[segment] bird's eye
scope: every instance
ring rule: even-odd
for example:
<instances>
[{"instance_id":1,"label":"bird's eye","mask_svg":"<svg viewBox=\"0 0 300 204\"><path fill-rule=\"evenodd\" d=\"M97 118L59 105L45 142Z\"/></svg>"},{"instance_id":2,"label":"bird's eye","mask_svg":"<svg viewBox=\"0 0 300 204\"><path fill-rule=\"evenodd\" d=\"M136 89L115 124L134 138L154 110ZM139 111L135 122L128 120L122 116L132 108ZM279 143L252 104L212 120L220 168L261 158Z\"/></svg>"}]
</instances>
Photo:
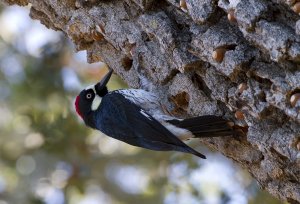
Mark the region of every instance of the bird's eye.
<instances>
[{"instance_id":1,"label":"bird's eye","mask_svg":"<svg viewBox=\"0 0 300 204\"><path fill-rule=\"evenodd\" d=\"M89 99L93 98L92 97L92 95L93 94L90 93L86 94L86 98Z\"/></svg>"}]
</instances>

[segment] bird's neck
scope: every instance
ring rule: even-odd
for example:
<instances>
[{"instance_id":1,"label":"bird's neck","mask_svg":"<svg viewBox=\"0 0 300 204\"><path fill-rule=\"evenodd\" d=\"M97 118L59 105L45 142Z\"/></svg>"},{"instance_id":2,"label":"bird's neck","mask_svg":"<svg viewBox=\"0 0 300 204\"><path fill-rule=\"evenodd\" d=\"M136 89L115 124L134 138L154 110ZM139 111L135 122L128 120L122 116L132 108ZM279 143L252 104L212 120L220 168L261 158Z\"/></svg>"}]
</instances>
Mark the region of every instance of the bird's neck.
<instances>
[{"instance_id":1,"label":"bird's neck","mask_svg":"<svg viewBox=\"0 0 300 204\"><path fill-rule=\"evenodd\" d=\"M94 119L95 115L95 111L93 111L87 115L84 120L85 124L90 127L94 129L96 129L95 118Z\"/></svg>"}]
</instances>

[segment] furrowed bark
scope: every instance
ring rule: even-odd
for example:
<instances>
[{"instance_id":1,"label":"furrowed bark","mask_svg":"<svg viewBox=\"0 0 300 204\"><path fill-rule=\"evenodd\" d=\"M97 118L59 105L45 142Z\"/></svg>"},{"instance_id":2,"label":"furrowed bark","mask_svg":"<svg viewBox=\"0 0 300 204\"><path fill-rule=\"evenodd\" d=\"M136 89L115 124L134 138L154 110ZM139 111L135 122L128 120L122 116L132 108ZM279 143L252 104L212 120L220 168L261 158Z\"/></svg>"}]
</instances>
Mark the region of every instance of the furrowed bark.
<instances>
[{"instance_id":1,"label":"furrowed bark","mask_svg":"<svg viewBox=\"0 0 300 204\"><path fill-rule=\"evenodd\" d=\"M226 156L234 160L249 171L261 186L280 199L293 203L300 203L300 65L300 19L295 1L275 0L270 1L262 0L188 0L184 1L174 0L159 1L149 0L101 1L49 0L4 0L8 4L31 5L31 17L39 20L49 28L66 33L79 50L87 50L89 62L104 61L132 87L145 89L157 92L170 112L183 116L212 114L225 116L241 126L246 133L245 137L201 139L201 142L221 152Z\"/></svg>"}]
</instances>

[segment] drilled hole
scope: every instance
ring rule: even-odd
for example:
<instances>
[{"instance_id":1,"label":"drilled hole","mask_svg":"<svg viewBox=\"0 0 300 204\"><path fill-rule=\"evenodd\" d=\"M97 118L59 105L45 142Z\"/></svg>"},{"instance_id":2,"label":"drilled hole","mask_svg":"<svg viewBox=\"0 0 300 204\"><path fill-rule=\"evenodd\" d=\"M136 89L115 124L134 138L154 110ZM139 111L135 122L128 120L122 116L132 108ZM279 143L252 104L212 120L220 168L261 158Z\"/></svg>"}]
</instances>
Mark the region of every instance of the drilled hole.
<instances>
[{"instance_id":1,"label":"drilled hole","mask_svg":"<svg viewBox=\"0 0 300 204\"><path fill-rule=\"evenodd\" d=\"M271 146L270 151L275 157L276 157L282 160L283 161L289 160L288 159L288 157L284 156L286 155L283 155L276 150L272 147Z\"/></svg>"},{"instance_id":2,"label":"drilled hole","mask_svg":"<svg viewBox=\"0 0 300 204\"><path fill-rule=\"evenodd\" d=\"M266 100L266 96L265 92L261 91L258 95L258 99L263 102L268 102Z\"/></svg>"},{"instance_id":3,"label":"drilled hole","mask_svg":"<svg viewBox=\"0 0 300 204\"><path fill-rule=\"evenodd\" d=\"M132 66L133 60L129 59L131 58L126 57L122 59L122 63L121 61L123 68L124 66L125 71L129 71L130 70Z\"/></svg>"},{"instance_id":4,"label":"drilled hole","mask_svg":"<svg viewBox=\"0 0 300 204\"><path fill-rule=\"evenodd\" d=\"M178 93L177 95L171 97L171 99L175 104L178 107L176 108L181 108L185 110L188 108L190 98L189 94L185 92L180 92L182 93Z\"/></svg>"},{"instance_id":5,"label":"drilled hole","mask_svg":"<svg viewBox=\"0 0 300 204\"><path fill-rule=\"evenodd\" d=\"M235 50L235 49L237 45L235 44L231 44L233 45L226 45L223 47L227 50Z\"/></svg>"},{"instance_id":6,"label":"drilled hole","mask_svg":"<svg viewBox=\"0 0 300 204\"><path fill-rule=\"evenodd\" d=\"M206 96L210 97L211 95L211 91L207 86L203 79L197 74L194 74L191 79L194 84L197 85L198 88L204 92Z\"/></svg>"},{"instance_id":7,"label":"drilled hole","mask_svg":"<svg viewBox=\"0 0 300 204\"><path fill-rule=\"evenodd\" d=\"M296 89L292 91L290 95L297 94L295 93L300 93L300 89Z\"/></svg>"},{"instance_id":8,"label":"drilled hole","mask_svg":"<svg viewBox=\"0 0 300 204\"><path fill-rule=\"evenodd\" d=\"M260 88L265 87L271 88L272 84L273 84L271 80L266 78L263 78L255 74L257 73L254 72L249 72L249 77L251 77L260 84Z\"/></svg>"},{"instance_id":9,"label":"drilled hole","mask_svg":"<svg viewBox=\"0 0 300 204\"><path fill-rule=\"evenodd\" d=\"M293 204L299 204L299 202L298 201L293 199L294 198L287 198L288 203Z\"/></svg>"},{"instance_id":10,"label":"drilled hole","mask_svg":"<svg viewBox=\"0 0 300 204\"><path fill-rule=\"evenodd\" d=\"M290 178L289 182L297 184L299 182L297 180L291 179Z\"/></svg>"}]
</instances>

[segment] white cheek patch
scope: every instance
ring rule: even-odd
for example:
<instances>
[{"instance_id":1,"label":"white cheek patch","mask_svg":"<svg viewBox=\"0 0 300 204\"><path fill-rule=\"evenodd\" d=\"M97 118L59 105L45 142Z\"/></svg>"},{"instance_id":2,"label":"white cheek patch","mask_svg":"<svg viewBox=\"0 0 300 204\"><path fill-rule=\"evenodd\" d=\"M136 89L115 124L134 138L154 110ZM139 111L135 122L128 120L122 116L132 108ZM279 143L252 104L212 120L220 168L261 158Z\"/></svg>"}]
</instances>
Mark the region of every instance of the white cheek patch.
<instances>
[{"instance_id":1,"label":"white cheek patch","mask_svg":"<svg viewBox=\"0 0 300 204\"><path fill-rule=\"evenodd\" d=\"M98 96L95 89L95 85L91 85L85 88L85 90L87 90L92 89L95 95L95 96L92 103L91 110L93 111L97 110L101 102L102 98Z\"/></svg>"},{"instance_id":2,"label":"white cheek patch","mask_svg":"<svg viewBox=\"0 0 300 204\"><path fill-rule=\"evenodd\" d=\"M97 95L95 95L95 98L93 100L91 110L92 108L92 112L93 111L97 110L100 105L102 98Z\"/></svg>"}]
</instances>

